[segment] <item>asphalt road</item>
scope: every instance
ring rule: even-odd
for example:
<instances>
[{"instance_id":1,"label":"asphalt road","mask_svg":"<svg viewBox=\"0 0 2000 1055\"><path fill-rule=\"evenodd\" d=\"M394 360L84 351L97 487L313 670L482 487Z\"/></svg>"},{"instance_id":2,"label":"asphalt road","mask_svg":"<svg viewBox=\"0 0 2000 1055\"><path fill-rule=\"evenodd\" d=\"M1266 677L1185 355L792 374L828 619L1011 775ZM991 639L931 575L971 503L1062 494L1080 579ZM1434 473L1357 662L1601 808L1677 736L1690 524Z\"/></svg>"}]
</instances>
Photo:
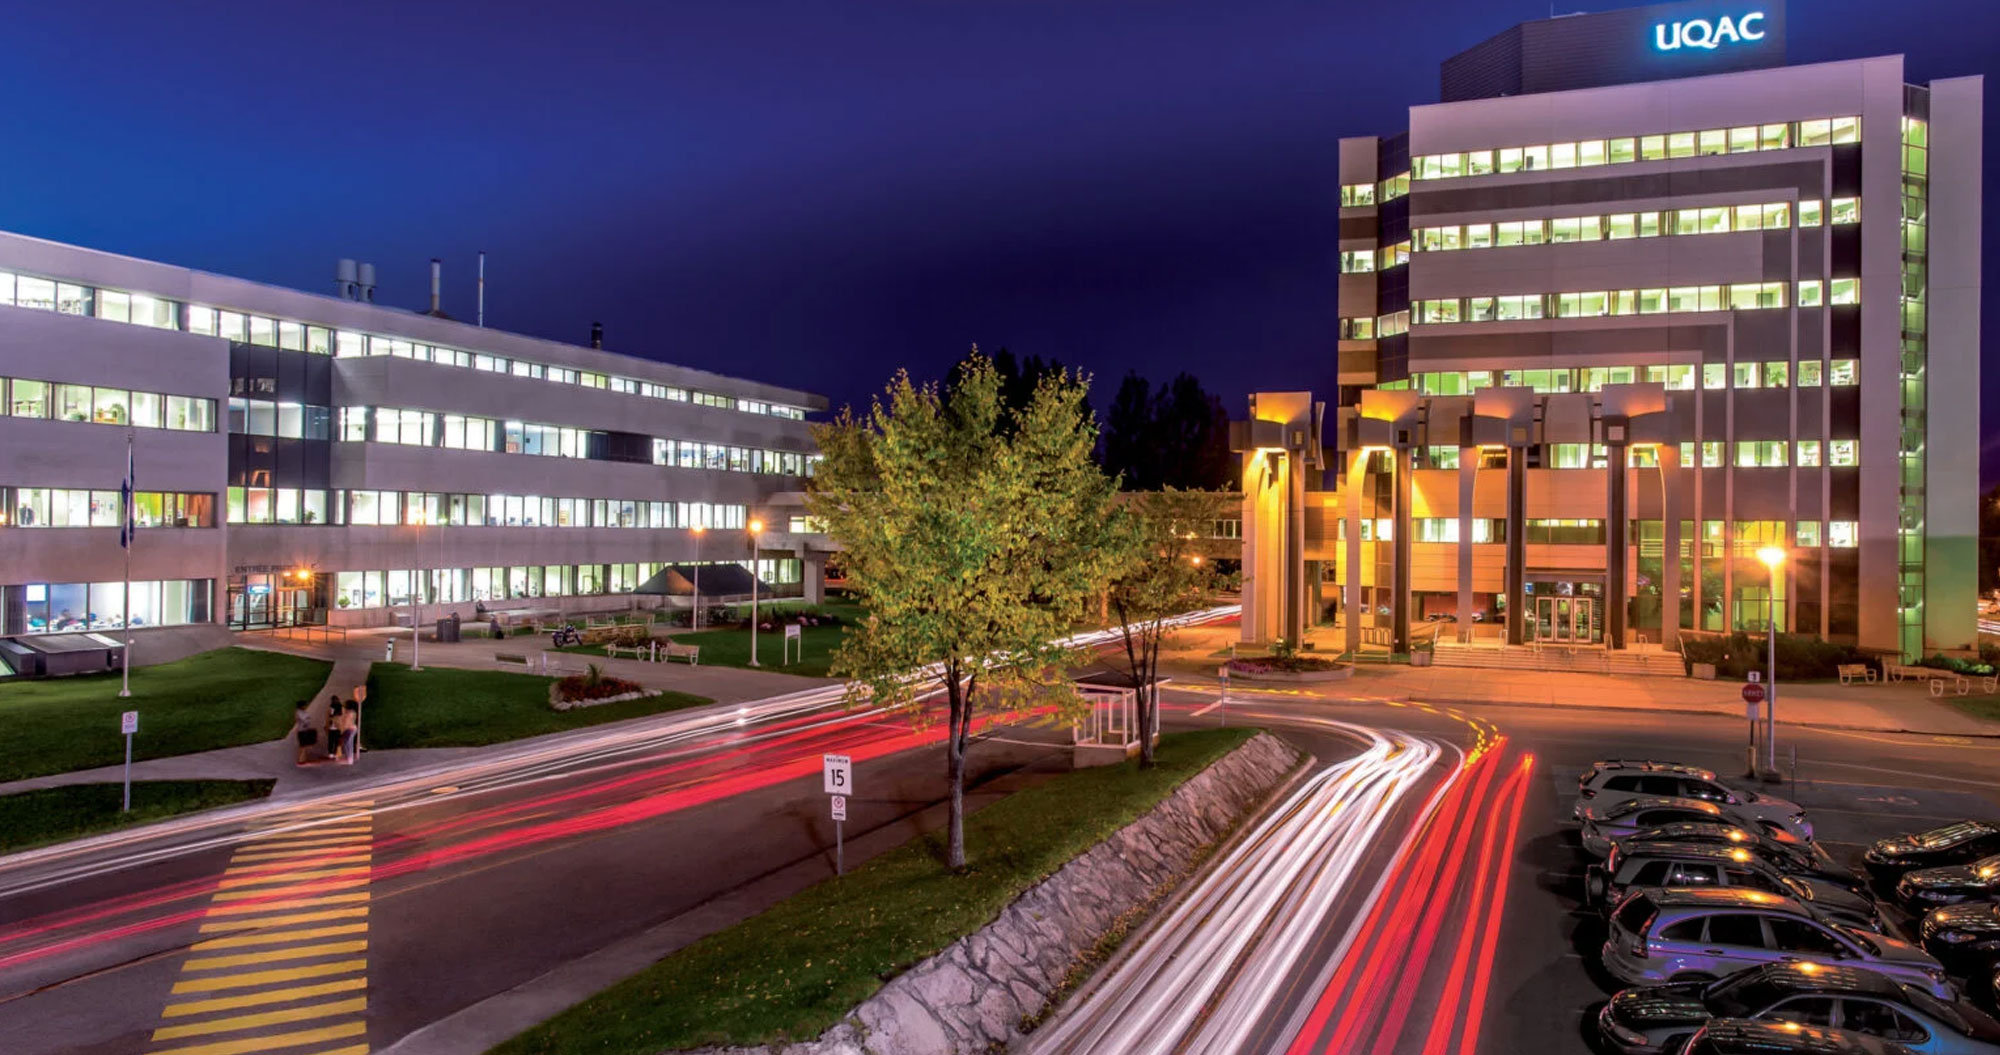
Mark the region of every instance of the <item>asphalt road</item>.
<instances>
[{"instance_id":1,"label":"asphalt road","mask_svg":"<svg viewBox=\"0 0 2000 1055\"><path fill-rule=\"evenodd\" d=\"M831 872L831 830L817 776L822 751L854 754L861 793L850 804L849 839L887 846L918 832L941 787L939 753L903 719L798 709L676 732L670 722L578 739L572 747L450 782L416 782L362 802L336 802L255 820L176 824L95 850L0 864L0 1032L6 1052L222 1053L213 1018L238 1020L226 1037L257 1036L302 1055L372 1051L551 970L778 876L799 884ZM1326 725L1331 719L1437 746L1439 754L1364 840L1323 901L1306 908L1298 881L1257 931L1245 963L1282 970L1233 970L1188 1027L1186 1050L1368 1053L1585 1051L1585 1013L1607 994L1592 969L1594 920L1576 909L1582 863L1567 819L1575 772L1596 758L1638 755L1740 769L1742 723L1694 716L1495 707L1472 713L1344 699L1331 693L1239 689L1226 720L1267 724L1336 768L1362 751L1365 738ZM1836 849L1955 816L1998 814L1988 773L2000 743L1781 729L1782 745L1799 747L1799 798ZM985 799L1068 764L1043 728L1005 729L972 754ZM1193 684L1171 697L1170 726L1220 722L1223 712L1194 715L1209 691ZM1231 980L1255 987L1255 1002L1228 993Z\"/></svg>"}]
</instances>

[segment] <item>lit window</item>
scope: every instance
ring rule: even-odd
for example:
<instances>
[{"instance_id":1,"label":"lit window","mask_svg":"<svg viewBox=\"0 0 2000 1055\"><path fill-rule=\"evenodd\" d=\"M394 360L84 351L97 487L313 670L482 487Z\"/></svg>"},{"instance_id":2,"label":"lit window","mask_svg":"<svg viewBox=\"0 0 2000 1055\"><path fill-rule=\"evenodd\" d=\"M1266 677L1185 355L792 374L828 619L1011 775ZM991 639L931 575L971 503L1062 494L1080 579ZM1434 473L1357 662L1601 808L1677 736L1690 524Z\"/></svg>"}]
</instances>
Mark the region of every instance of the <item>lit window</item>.
<instances>
[{"instance_id":1,"label":"lit window","mask_svg":"<svg viewBox=\"0 0 2000 1055\"><path fill-rule=\"evenodd\" d=\"M1795 544L1802 548L1818 548L1821 544L1821 524L1816 521L1799 521L1795 527Z\"/></svg>"},{"instance_id":2,"label":"lit window","mask_svg":"<svg viewBox=\"0 0 2000 1055\"><path fill-rule=\"evenodd\" d=\"M1822 466L1822 446L1819 440L1800 440L1797 444L1797 457L1796 464L1802 468L1817 468Z\"/></svg>"},{"instance_id":3,"label":"lit window","mask_svg":"<svg viewBox=\"0 0 2000 1055\"><path fill-rule=\"evenodd\" d=\"M1823 306L1824 300L1824 283L1820 280L1800 280L1798 284L1797 301L1799 307L1803 308Z\"/></svg>"},{"instance_id":4,"label":"lit window","mask_svg":"<svg viewBox=\"0 0 2000 1055\"><path fill-rule=\"evenodd\" d=\"M1835 467L1852 467L1858 465L1858 440L1848 439L1837 439L1827 442L1828 464Z\"/></svg>"},{"instance_id":5,"label":"lit window","mask_svg":"<svg viewBox=\"0 0 2000 1055\"><path fill-rule=\"evenodd\" d=\"M1858 548L1858 523L1851 521L1831 521L1826 524L1827 545L1833 548Z\"/></svg>"},{"instance_id":6,"label":"lit window","mask_svg":"<svg viewBox=\"0 0 2000 1055\"><path fill-rule=\"evenodd\" d=\"M1829 293L1828 302L1834 306L1858 304L1859 278L1836 278L1829 280L1828 286Z\"/></svg>"},{"instance_id":7,"label":"lit window","mask_svg":"<svg viewBox=\"0 0 2000 1055\"><path fill-rule=\"evenodd\" d=\"M1803 360L1798 364L1797 381L1799 387L1819 387L1823 382L1824 363L1819 360Z\"/></svg>"},{"instance_id":8,"label":"lit window","mask_svg":"<svg viewBox=\"0 0 2000 1055\"><path fill-rule=\"evenodd\" d=\"M1858 384L1858 360L1850 359L1832 360L1829 370L1829 384L1836 386L1849 386Z\"/></svg>"},{"instance_id":9,"label":"lit window","mask_svg":"<svg viewBox=\"0 0 2000 1055\"><path fill-rule=\"evenodd\" d=\"M1852 197L1831 199L1829 203L1829 221L1834 224L1850 224L1859 223L1860 199Z\"/></svg>"}]
</instances>

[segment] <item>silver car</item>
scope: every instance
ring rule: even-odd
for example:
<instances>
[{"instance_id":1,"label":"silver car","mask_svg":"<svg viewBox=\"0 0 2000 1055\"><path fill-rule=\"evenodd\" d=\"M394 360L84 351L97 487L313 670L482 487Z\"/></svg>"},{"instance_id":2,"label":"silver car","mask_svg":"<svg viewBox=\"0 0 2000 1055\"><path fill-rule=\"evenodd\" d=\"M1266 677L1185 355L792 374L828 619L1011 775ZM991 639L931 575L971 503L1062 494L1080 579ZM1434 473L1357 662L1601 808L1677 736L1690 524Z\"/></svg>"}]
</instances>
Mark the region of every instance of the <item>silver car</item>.
<instances>
[{"instance_id":1,"label":"silver car","mask_svg":"<svg viewBox=\"0 0 2000 1055\"><path fill-rule=\"evenodd\" d=\"M1593 857L1602 858L1608 854L1614 841L1626 838L1640 831L1682 822L1706 822L1732 824L1738 827L1755 828L1742 819L1729 814L1725 808L1714 803L1691 799L1675 798L1642 797L1624 799L1601 808L1591 803L1581 814L1582 827L1580 836L1583 849Z\"/></svg>"},{"instance_id":2,"label":"silver car","mask_svg":"<svg viewBox=\"0 0 2000 1055\"><path fill-rule=\"evenodd\" d=\"M1752 889L1643 889L1630 894L1612 913L1601 957L1606 970L1625 984L1646 985L1713 979L1750 967L1776 962L1804 961L1829 966L1859 966L1921 989L1942 1001L1958 999L1939 962L1920 949L1893 937L1821 921L1796 901Z\"/></svg>"},{"instance_id":3,"label":"silver car","mask_svg":"<svg viewBox=\"0 0 2000 1055\"><path fill-rule=\"evenodd\" d=\"M1622 800L1637 797L1689 798L1716 803L1742 818L1783 830L1806 840L1813 837L1813 829L1802 808L1793 802L1770 796L1717 777L1712 771L1684 765L1654 762L1599 761L1581 777L1575 815L1580 821L1592 807L1601 810Z\"/></svg>"}]
</instances>

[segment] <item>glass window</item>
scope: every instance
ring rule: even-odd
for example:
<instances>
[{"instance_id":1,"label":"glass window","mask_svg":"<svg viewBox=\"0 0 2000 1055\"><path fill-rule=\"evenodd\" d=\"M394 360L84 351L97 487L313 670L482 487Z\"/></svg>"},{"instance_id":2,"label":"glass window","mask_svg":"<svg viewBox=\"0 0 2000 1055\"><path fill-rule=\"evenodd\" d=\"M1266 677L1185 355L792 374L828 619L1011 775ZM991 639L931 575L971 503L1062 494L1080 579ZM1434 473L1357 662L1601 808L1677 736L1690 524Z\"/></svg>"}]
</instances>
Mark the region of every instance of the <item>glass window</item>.
<instances>
[{"instance_id":1,"label":"glass window","mask_svg":"<svg viewBox=\"0 0 2000 1055\"><path fill-rule=\"evenodd\" d=\"M1828 383L1835 386L1844 386L1858 384L1858 360L1850 359L1841 359L1831 361L1828 377Z\"/></svg>"},{"instance_id":2,"label":"glass window","mask_svg":"<svg viewBox=\"0 0 2000 1055\"><path fill-rule=\"evenodd\" d=\"M1800 280L1798 284L1797 297L1797 303L1802 308L1823 306L1824 297L1824 286L1821 280Z\"/></svg>"},{"instance_id":3,"label":"glass window","mask_svg":"<svg viewBox=\"0 0 2000 1055\"><path fill-rule=\"evenodd\" d=\"M1821 544L1821 524L1816 521L1799 521L1795 527L1795 544L1802 548L1818 548Z\"/></svg>"},{"instance_id":4,"label":"glass window","mask_svg":"<svg viewBox=\"0 0 2000 1055\"><path fill-rule=\"evenodd\" d=\"M1788 147L1790 142L1790 125L1785 123L1762 124L1760 131L1760 149L1782 149Z\"/></svg>"},{"instance_id":5,"label":"glass window","mask_svg":"<svg viewBox=\"0 0 2000 1055\"><path fill-rule=\"evenodd\" d=\"M45 418L49 416L50 400L48 383L42 381L15 379L10 384L9 415L22 417Z\"/></svg>"},{"instance_id":6,"label":"glass window","mask_svg":"<svg viewBox=\"0 0 2000 1055\"><path fill-rule=\"evenodd\" d=\"M1836 439L1828 442L1827 447L1829 465L1837 467L1850 467L1858 465L1858 441L1851 439Z\"/></svg>"},{"instance_id":7,"label":"glass window","mask_svg":"<svg viewBox=\"0 0 2000 1055\"><path fill-rule=\"evenodd\" d=\"M1606 155L1609 162L1614 164L1631 162L1636 160L1637 154L1636 140L1632 137L1610 139L1607 144L1607 151Z\"/></svg>"},{"instance_id":8,"label":"glass window","mask_svg":"<svg viewBox=\"0 0 2000 1055\"><path fill-rule=\"evenodd\" d=\"M1808 199L1799 201L1799 224L1800 228L1819 227L1823 221L1823 203L1818 199Z\"/></svg>"},{"instance_id":9,"label":"glass window","mask_svg":"<svg viewBox=\"0 0 2000 1055\"><path fill-rule=\"evenodd\" d=\"M1523 162L1523 169L1531 171L1548 169L1550 167L1549 150L1548 146L1537 145L1522 148Z\"/></svg>"},{"instance_id":10,"label":"glass window","mask_svg":"<svg viewBox=\"0 0 2000 1055\"><path fill-rule=\"evenodd\" d=\"M1549 149L1549 167L1553 168L1562 169L1575 167L1577 163L1577 143L1555 143Z\"/></svg>"},{"instance_id":11,"label":"glass window","mask_svg":"<svg viewBox=\"0 0 2000 1055\"><path fill-rule=\"evenodd\" d=\"M1708 363L1702 365L1702 387L1709 390L1722 389L1728 387L1728 365L1720 363Z\"/></svg>"},{"instance_id":12,"label":"glass window","mask_svg":"<svg viewBox=\"0 0 2000 1055\"><path fill-rule=\"evenodd\" d=\"M91 420L93 411L92 390L88 385L57 384L55 398L56 416L58 420L73 422L86 422Z\"/></svg>"},{"instance_id":13,"label":"glass window","mask_svg":"<svg viewBox=\"0 0 2000 1055\"><path fill-rule=\"evenodd\" d=\"M1727 130L1719 129L1701 131L1698 135L1698 153L1702 155L1719 155L1727 152Z\"/></svg>"},{"instance_id":14,"label":"glass window","mask_svg":"<svg viewBox=\"0 0 2000 1055\"><path fill-rule=\"evenodd\" d=\"M1834 144L1846 144L1859 142L1859 117L1840 117L1831 119L1830 126L1830 142Z\"/></svg>"},{"instance_id":15,"label":"glass window","mask_svg":"<svg viewBox=\"0 0 2000 1055\"><path fill-rule=\"evenodd\" d=\"M1732 386L1739 389L1753 389L1758 387L1759 374L1758 364L1745 362L1738 362L1733 365L1733 377Z\"/></svg>"},{"instance_id":16,"label":"glass window","mask_svg":"<svg viewBox=\"0 0 2000 1055\"><path fill-rule=\"evenodd\" d=\"M1798 365L1797 374L1797 383L1799 387L1816 387L1821 386L1824 366L1823 362L1819 360L1801 360Z\"/></svg>"},{"instance_id":17,"label":"glass window","mask_svg":"<svg viewBox=\"0 0 2000 1055\"><path fill-rule=\"evenodd\" d=\"M1765 388L1781 388L1788 387L1788 380L1790 363L1786 361L1769 361L1762 364L1762 383Z\"/></svg>"},{"instance_id":18,"label":"glass window","mask_svg":"<svg viewBox=\"0 0 2000 1055\"><path fill-rule=\"evenodd\" d=\"M1831 140L1831 121L1826 119L1799 121L1799 143L1801 147L1827 146Z\"/></svg>"},{"instance_id":19,"label":"glass window","mask_svg":"<svg viewBox=\"0 0 2000 1055\"><path fill-rule=\"evenodd\" d=\"M1858 304L1859 278L1834 278L1828 282L1828 302L1833 305L1849 305Z\"/></svg>"},{"instance_id":20,"label":"glass window","mask_svg":"<svg viewBox=\"0 0 2000 1055\"><path fill-rule=\"evenodd\" d=\"M1800 440L1797 444L1797 466L1804 468L1816 468L1822 465L1822 446L1819 440Z\"/></svg>"},{"instance_id":21,"label":"glass window","mask_svg":"<svg viewBox=\"0 0 2000 1055\"><path fill-rule=\"evenodd\" d=\"M1859 223L1860 199L1853 197L1831 199L1829 203L1829 221L1834 224L1850 224Z\"/></svg>"},{"instance_id":22,"label":"glass window","mask_svg":"<svg viewBox=\"0 0 2000 1055\"><path fill-rule=\"evenodd\" d=\"M1858 523L1850 521L1831 521L1826 524L1827 546L1834 548L1858 548Z\"/></svg>"}]
</instances>

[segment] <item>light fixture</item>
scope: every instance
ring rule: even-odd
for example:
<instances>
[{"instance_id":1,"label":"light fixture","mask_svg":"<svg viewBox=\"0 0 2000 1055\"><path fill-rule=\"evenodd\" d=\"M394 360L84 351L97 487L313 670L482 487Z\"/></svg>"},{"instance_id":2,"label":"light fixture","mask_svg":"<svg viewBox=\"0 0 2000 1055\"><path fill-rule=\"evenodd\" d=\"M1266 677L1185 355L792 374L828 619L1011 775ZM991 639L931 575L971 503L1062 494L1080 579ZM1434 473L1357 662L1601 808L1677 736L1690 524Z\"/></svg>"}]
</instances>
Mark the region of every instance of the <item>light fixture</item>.
<instances>
[{"instance_id":1,"label":"light fixture","mask_svg":"<svg viewBox=\"0 0 2000 1055\"><path fill-rule=\"evenodd\" d=\"M1755 554L1759 560L1774 572L1786 557L1786 552L1783 548L1776 546L1766 546L1758 549Z\"/></svg>"},{"instance_id":2,"label":"light fixture","mask_svg":"<svg viewBox=\"0 0 2000 1055\"><path fill-rule=\"evenodd\" d=\"M753 519L749 521L748 530L753 534L761 532L764 526L761 520Z\"/></svg>"}]
</instances>

